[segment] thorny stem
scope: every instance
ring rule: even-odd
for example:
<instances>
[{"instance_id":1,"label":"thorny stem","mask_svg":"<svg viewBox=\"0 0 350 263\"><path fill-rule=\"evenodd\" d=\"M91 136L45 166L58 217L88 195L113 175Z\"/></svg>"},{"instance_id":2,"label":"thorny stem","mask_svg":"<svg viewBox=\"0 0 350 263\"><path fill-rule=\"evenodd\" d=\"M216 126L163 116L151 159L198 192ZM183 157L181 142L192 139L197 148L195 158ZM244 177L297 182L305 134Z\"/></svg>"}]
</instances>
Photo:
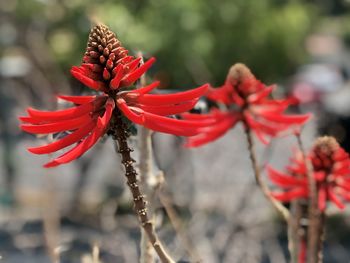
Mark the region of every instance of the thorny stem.
<instances>
[{"instance_id":1,"label":"thorny stem","mask_svg":"<svg viewBox=\"0 0 350 263\"><path fill-rule=\"evenodd\" d=\"M308 263L321 263L323 260L323 237L324 229L325 217L324 213L320 212L318 208L317 193L317 189L315 180L313 176L313 169L312 165L310 161L306 155L304 146L301 137L300 133L296 133L296 136L301 153L305 163L308 181L309 189L308 225L307 238L307 255Z\"/></svg>"},{"instance_id":2,"label":"thorny stem","mask_svg":"<svg viewBox=\"0 0 350 263\"><path fill-rule=\"evenodd\" d=\"M134 203L134 207L139 219L140 223L147 235L149 240L154 248L160 259L164 263L171 263L175 262L171 258L166 252L158 238L154 228L153 223L149 219L146 206L146 202L145 197L141 192L136 176L137 176L133 163L136 161L132 158L130 153L132 150L128 145L127 140L129 136L129 133L125 124L122 119L121 114L118 109L115 109L115 113L111 122L110 130L111 130L113 137L117 142L118 146L118 151L121 155L122 159L121 161L125 168L125 175L127 179L127 184L132 194L133 199Z\"/></svg>"},{"instance_id":3,"label":"thorny stem","mask_svg":"<svg viewBox=\"0 0 350 263\"><path fill-rule=\"evenodd\" d=\"M287 208L283 206L283 204L275 199L271 196L268 187L264 182L261 177L261 173L259 167L256 156L255 149L253 141L253 137L250 129L247 125L245 128L245 132L247 137L248 147L249 152L252 165L254 172L255 179L258 185L267 199L283 217L286 221L287 222L289 222L289 216L290 218L289 212Z\"/></svg>"}]
</instances>

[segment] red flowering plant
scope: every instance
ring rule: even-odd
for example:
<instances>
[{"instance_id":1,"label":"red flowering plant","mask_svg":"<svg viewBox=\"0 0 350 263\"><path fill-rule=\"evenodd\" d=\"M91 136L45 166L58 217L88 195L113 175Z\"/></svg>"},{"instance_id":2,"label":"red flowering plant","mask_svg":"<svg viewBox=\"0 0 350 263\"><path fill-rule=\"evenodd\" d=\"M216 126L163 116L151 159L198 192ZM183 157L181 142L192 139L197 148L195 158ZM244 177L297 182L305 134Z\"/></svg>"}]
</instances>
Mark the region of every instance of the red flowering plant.
<instances>
[{"instance_id":1,"label":"red flowering plant","mask_svg":"<svg viewBox=\"0 0 350 263\"><path fill-rule=\"evenodd\" d=\"M207 91L207 85L188 91L175 94L149 94L160 82L155 82L147 86L136 89L128 89L132 84L151 67L155 60L153 57L143 64L140 64L141 58L136 58L128 55L128 51L121 44L114 34L106 26L100 25L92 29L90 34L86 52L81 66L73 66L70 73L82 83L98 93L90 96L71 96L61 95L57 97L76 105L68 109L56 111L40 111L28 107L28 116L19 117L22 122L21 129L27 132L35 134L47 134L69 131L68 135L47 145L29 148L30 152L37 154L46 154L55 152L76 143L75 147L46 164L45 167L52 167L69 162L79 157L93 146L106 132L111 133L111 123L115 121L116 116L122 115L132 122L156 131L182 136L192 136L198 134L197 128L206 124L193 121L178 120L167 116L184 112L190 110L196 103L199 97Z\"/></svg>"},{"instance_id":2,"label":"red flowering plant","mask_svg":"<svg viewBox=\"0 0 350 263\"><path fill-rule=\"evenodd\" d=\"M186 146L191 147L197 147L215 140L223 135L232 128L239 122L243 123L245 128L254 132L261 142L268 144L268 137L275 137L281 132L286 130L292 126L299 126L303 124L310 118L310 114L302 115L288 115L284 113L289 106L295 103L295 99L290 98L278 100L269 98L269 96L276 86L267 86L257 79L245 65L239 63L232 66L229 71L225 83L221 87L215 88L210 88L206 95L208 100L215 103L218 107L215 107L207 114L200 115L187 113L182 114L183 118L190 120L215 121L215 124L200 129L201 133L196 136L188 138Z\"/></svg>"},{"instance_id":3,"label":"red flowering plant","mask_svg":"<svg viewBox=\"0 0 350 263\"><path fill-rule=\"evenodd\" d=\"M308 262L322 262L323 237L326 213L328 203L332 203L340 209L344 209L344 202L350 201L350 159L348 154L344 151L333 137L325 136L317 139L314 145L307 155L302 151L297 151L291 159L291 163L286 168L286 172L281 172L267 165L268 174L270 179L274 184L282 189L271 191L271 196L280 201L286 203L291 203L291 210L292 215L289 224L293 231L291 231L294 244L294 257L297 258L299 263Z\"/></svg>"},{"instance_id":4,"label":"red flowering plant","mask_svg":"<svg viewBox=\"0 0 350 263\"><path fill-rule=\"evenodd\" d=\"M270 96L276 85L267 86L257 79L245 65L241 64L234 64L229 71L225 83L221 87L215 88L210 88L206 95L207 99L214 105L208 114L201 114L185 113L181 116L187 120L194 120L206 122L210 121L215 123L197 129L201 131L198 135L188 138L186 144L187 147L197 147L213 141L224 135L226 132L235 127L240 121L243 125L247 139L250 158L256 181L266 198L272 204L288 223L290 222L290 211L278 200L271 194L269 189L261 176L261 170L255 153L253 135L254 133L262 143L268 144L270 139L278 136L289 129L298 130L309 120L311 114L298 115L300 114L285 114L288 107L296 103L296 100L292 98L280 99L275 99Z\"/></svg>"},{"instance_id":5,"label":"red flowering plant","mask_svg":"<svg viewBox=\"0 0 350 263\"><path fill-rule=\"evenodd\" d=\"M350 160L349 156L339 145L334 138L326 136L318 139L313 147L307 157L312 165L312 175L316 184L318 209L323 213L327 206L327 202L331 202L339 208L344 209L344 201L350 201ZM269 166L267 167L270 180L276 185L282 188L284 191L273 191L272 194L275 198L283 202L288 202L299 199L308 199L310 194L308 178L307 177L307 167L305 161L301 153L297 152L291 161L291 165L287 166L286 172L281 172Z\"/></svg>"},{"instance_id":6,"label":"red flowering plant","mask_svg":"<svg viewBox=\"0 0 350 263\"><path fill-rule=\"evenodd\" d=\"M32 134L54 134L66 132L65 136L43 146L28 148L30 152L37 154L49 154L74 145L63 154L44 165L44 167L53 167L73 161L90 149L104 134L111 135L117 141L129 187L132 193L134 204L142 226L162 262L174 262L167 254L158 239L147 213L145 197L138 186L137 175L130 153L132 151L127 142L133 124L137 124L153 130L180 136L194 136L200 132L199 128L211 124L211 120L203 121L171 119L170 115L182 113L191 109L202 95L208 90L208 84L192 90L171 94L149 94L152 90L158 86L159 82L155 82L147 86L135 89L133 85L151 66L156 61L153 57L143 64L140 58L136 58L128 55L128 50L123 47L113 32L103 25L97 25L90 32L86 52L84 56L82 65L72 67L71 74L84 85L94 90L95 94L88 96L75 96L59 95L58 98L74 104L71 108L55 111L44 111L28 108L28 116L19 117L22 122L21 129Z\"/></svg>"}]
</instances>

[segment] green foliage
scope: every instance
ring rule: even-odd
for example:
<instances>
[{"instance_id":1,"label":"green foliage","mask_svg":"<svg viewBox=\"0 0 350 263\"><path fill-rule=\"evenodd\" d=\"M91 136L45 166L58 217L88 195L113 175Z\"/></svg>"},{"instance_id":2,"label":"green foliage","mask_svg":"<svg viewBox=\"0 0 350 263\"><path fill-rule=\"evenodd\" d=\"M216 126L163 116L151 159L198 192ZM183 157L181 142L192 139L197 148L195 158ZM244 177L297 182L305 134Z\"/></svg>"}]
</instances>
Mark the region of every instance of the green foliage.
<instances>
[{"instance_id":1,"label":"green foliage","mask_svg":"<svg viewBox=\"0 0 350 263\"><path fill-rule=\"evenodd\" d=\"M116 32L124 45L132 51L142 50L147 55L157 56L158 62L150 73L162 81L163 86L169 88L188 88L209 81L215 85L219 85L224 81L228 68L236 62L246 63L263 80L269 82L275 81L290 74L296 66L304 61L303 41L317 17L313 7L300 1L252 0L205 0L178 0L174 1L154 0L135 1L127 0L123 1L67 0L58 1L38 0L20 0L16 10L18 17L24 22L36 21L44 24L47 29L47 42L56 58L66 70L70 65L80 63L84 50L90 26L89 20L103 22Z\"/></svg>"}]
</instances>

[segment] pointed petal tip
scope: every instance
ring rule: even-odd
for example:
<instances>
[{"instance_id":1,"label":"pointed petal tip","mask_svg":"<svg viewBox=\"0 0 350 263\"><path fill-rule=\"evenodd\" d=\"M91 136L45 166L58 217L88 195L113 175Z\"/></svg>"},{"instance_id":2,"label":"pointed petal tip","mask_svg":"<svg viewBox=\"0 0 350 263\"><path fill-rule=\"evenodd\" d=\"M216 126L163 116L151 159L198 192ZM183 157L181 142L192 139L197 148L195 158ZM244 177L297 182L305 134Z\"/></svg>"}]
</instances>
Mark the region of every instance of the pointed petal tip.
<instances>
[{"instance_id":1,"label":"pointed petal tip","mask_svg":"<svg viewBox=\"0 0 350 263\"><path fill-rule=\"evenodd\" d=\"M45 168L53 168L59 166L57 165L61 165L55 161L50 161L52 162L49 162L42 166Z\"/></svg>"},{"instance_id":2,"label":"pointed petal tip","mask_svg":"<svg viewBox=\"0 0 350 263\"><path fill-rule=\"evenodd\" d=\"M31 148L27 148L27 151L34 154L37 154L35 150L35 147L29 147Z\"/></svg>"}]
</instances>

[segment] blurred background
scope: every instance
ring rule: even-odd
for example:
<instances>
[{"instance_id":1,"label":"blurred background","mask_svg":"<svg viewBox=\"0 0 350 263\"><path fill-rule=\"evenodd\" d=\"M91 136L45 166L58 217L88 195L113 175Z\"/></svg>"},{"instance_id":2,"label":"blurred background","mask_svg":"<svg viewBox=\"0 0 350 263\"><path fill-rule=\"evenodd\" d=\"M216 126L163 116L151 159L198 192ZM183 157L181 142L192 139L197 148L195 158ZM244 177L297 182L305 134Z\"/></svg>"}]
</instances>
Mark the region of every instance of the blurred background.
<instances>
[{"instance_id":1,"label":"blurred background","mask_svg":"<svg viewBox=\"0 0 350 263\"><path fill-rule=\"evenodd\" d=\"M46 138L37 139L19 131L17 118L29 105L46 110L58 107L54 97L56 93L79 94L89 92L69 75L70 66L80 64L91 25L95 21L106 23L131 52L143 51L144 56L157 56L157 63L149 72L149 77L161 80L161 88L178 90L192 88L207 82L217 87L223 83L229 67L236 62L244 62L265 84L278 83L280 88L275 95L293 95L301 101L298 111L315 113L314 120L304 129L303 138L308 147L317 134L330 134L335 136L346 149L350 151L350 87L349 83L350 69L349 49L350 41L350 0L181 0L173 1L151 0L104 1L94 0L0 0L0 252L1 262L138 262L140 233L124 177L111 139L107 138L74 163L51 170L42 170L41 165L47 161L48 156L34 156L25 151L28 146L46 142ZM155 197L154 207L160 236L173 256L180 262L195 262L199 257L205 262L283 263L288 261L286 227L255 186L242 130L239 126L217 142L199 149L186 150L181 147L182 139L154 133L155 169L164 171L165 181L161 190L163 198ZM340 215L336 214L329 219L326 245L325 262L348 262L350 255L350 222L348 209ZM276 140L268 149L258 145L260 164L269 163L283 169L297 140L288 137ZM174 227L174 218L169 220L169 212L185 230Z\"/></svg>"}]
</instances>

